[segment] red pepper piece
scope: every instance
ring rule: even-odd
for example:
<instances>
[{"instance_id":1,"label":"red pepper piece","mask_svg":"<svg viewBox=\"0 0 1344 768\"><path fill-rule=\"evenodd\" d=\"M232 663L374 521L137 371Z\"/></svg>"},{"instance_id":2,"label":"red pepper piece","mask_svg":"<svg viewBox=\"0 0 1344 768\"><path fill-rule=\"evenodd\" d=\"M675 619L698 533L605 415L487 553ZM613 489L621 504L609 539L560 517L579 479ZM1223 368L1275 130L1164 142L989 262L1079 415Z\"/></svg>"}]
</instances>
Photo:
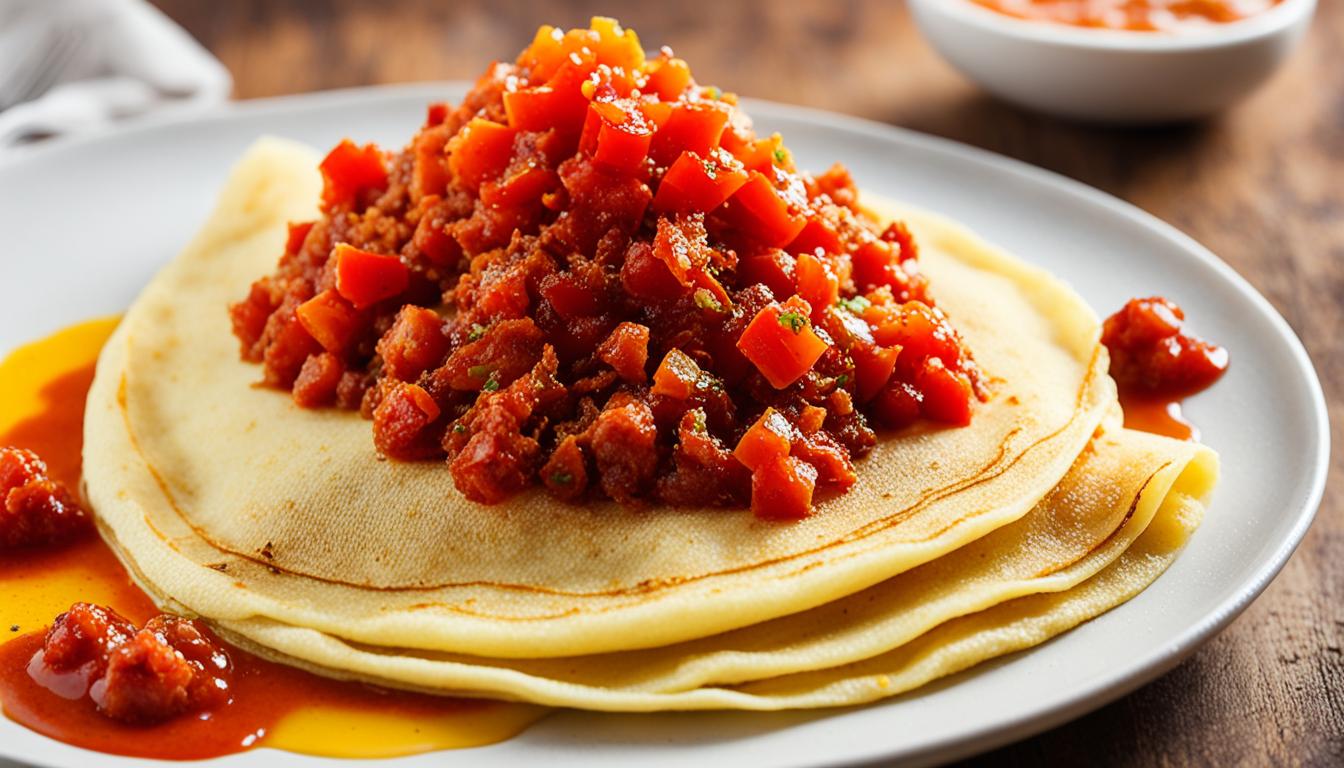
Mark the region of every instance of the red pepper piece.
<instances>
[{"instance_id":1,"label":"red pepper piece","mask_svg":"<svg viewBox=\"0 0 1344 768\"><path fill-rule=\"evenodd\" d=\"M325 349L332 352L341 352L347 349L364 324L361 314L333 289L328 289L297 307L296 316L303 329Z\"/></svg>"},{"instance_id":2,"label":"red pepper piece","mask_svg":"<svg viewBox=\"0 0 1344 768\"><path fill-rule=\"evenodd\" d=\"M902 350L900 346L888 347L857 345L849 350L855 364L855 392L860 403L867 403L877 396L890 380L898 358Z\"/></svg>"},{"instance_id":3,"label":"red pepper piece","mask_svg":"<svg viewBox=\"0 0 1344 768\"><path fill-rule=\"evenodd\" d=\"M826 262L814 255L807 253L803 253L797 257L795 268L795 281L798 295L805 299L813 308L812 321L819 322L824 311L835 304L839 297L839 280Z\"/></svg>"},{"instance_id":4,"label":"red pepper piece","mask_svg":"<svg viewBox=\"0 0 1344 768\"><path fill-rule=\"evenodd\" d=\"M716 150L707 157L691 152L683 152L666 172L658 188L653 201L655 209L670 212L711 212L718 208L747 182L747 175L738 162L722 150Z\"/></svg>"},{"instance_id":5,"label":"red pepper piece","mask_svg":"<svg viewBox=\"0 0 1344 768\"><path fill-rule=\"evenodd\" d=\"M793 210L791 205L781 195L769 178L760 172L752 171L746 183L734 193L729 202L732 219L739 229L765 245L781 247L793 241L805 226L807 219L800 211Z\"/></svg>"},{"instance_id":6,"label":"red pepper piece","mask_svg":"<svg viewBox=\"0 0 1344 768\"><path fill-rule=\"evenodd\" d=\"M409 270L398 257L364 251L343 243L336 246L336 287L341 296L350 301L356 309L364 309L380 301L397 295L405 291L409 283Z\"/></svg>"},{"instance_id":7,"label":"red pepper piece","mask_svg":"<svg viewBox=\"0 0 1344 768\"><path fill-rule=\"evenodd\" d=\"M665 166L676 160L683 151L690 151L704 158L717 146L728 120L727 106L717 102L689 102L677 104L671 111L665 124L661 125L653 139L649 154L657 165Z\"/></svg>"},{"instance_id":8,"label":"red pepper piece","mask_svg":"<svg viewBox=\"0 0 1344 768\"><path fill-rule=\"evenodd\" d=\"M474 188L487 181L498 177L508 166L513 154L514 139L517 133L514 128L481 118L473 118L448 144L448 165L453 174L466 186Z\"/></svg>"},{"instance_id":9,"label":"red pepper piece","mask_svg":"<svg viewBox=\"0 0 1344 768\"><path fill-rule=\"evenodd\" d=\"M808 517L812 511L812 499L817 477L817 470L809 464L793 456L781 456L767 462L753 472L751 509L757 518L772 520L796 520Z\"/></svg>"},{"instance_id":10,"label":"red pepper piece","mask_svg":"<svg viewBox=\"0 0 1344 768\"><path fill-rule=\"evenodd\" d=\"M743 435L734 450L734 456L741 464L754 471L775 459L789 455L794 430L786 418L773 408L768 408Z\"/></svg>"},{"instance_id":11,"label":"red pepper piece","mask_svg":"<svg viewBox=\"0 0 1344 768\"><path fill-rule=\"evenodd\" d=\"M694 392L702 373L701 368L691 357L680 350L674 348L668 352L654 374L651 393L682 400L689 398Z\"/></svg>"},{"instance_id":12,"label":"red pepper piece","mask_svg":"<svg viewBox=\"0 0 1344 768\"><path fill-rule=\"evenodd\" d=\"M737 347L776 389L784 389L807 373L829 346L815 333L809 320L811 309L805 300L795 295L782 305L774 303L762 309L743 332L737 342Z\"/></svg>"},{"instance_id":13,"label":"red pepper piece","mask_svg":"<svg viewBox=\"0 0 1344 768\"><path fill-rule=\"evenodd\" d=\"M632 173L642 167L648 155L654 129L633 102L619 103L612 101L595 101L590 104L580 146L591 152L596 162L617 172Z\"/></svg>"},{"instance_id":14,"label":"red pepper piece","mask_svg":"<svg viewBox=\"0 0 1344 768\"><path fill-rule=\"evenodd\" d=\"M366 144L362 149L346 138L332 150L318 166L325 181L321 199L325 208L354 204L361 193L369 189L381 189L387 186L388 176L382 153L375 144Z\"/></svg>"},{"instance_id":15,"label":"red pepper piece","mask_svg":"<svg viewBox=\"0 0 1344 768\"><path fill-rule=\"evenodd\" d=\"M923 394L921 412L930 419L958 426L965 426L971 422L971 410L972 388L968 378L964 374L950 370L938 358L930 358L925 363L914 384Z\"/></svg>"},{"instance_id":16,"label":"red pepper piece","mask_svg":"<svg viewBox=\"0 0 1344 768\"><path fill-rule=\"evenodd\" d=\"M288 223L288 229L285 249L285 253L291 255L296 254L300 251L307 236L316 222L314 221L296 223L292 222Z\"/></svg>"}]
</instances>

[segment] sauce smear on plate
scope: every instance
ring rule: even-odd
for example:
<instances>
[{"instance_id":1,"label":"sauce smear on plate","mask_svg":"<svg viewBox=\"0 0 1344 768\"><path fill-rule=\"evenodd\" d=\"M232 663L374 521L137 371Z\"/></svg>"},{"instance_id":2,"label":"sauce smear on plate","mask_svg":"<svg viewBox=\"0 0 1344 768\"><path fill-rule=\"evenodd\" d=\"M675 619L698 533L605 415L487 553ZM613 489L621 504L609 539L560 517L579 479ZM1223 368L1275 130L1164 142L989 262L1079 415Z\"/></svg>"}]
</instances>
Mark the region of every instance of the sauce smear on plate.
<instances>
[{"instance_id":1,"label":"sauce smear on plate","mask_svg":"<svg viewBox=\"0 0 1344 768\"><path fill-rule=\"evenodd\" d=\"M1198 440L1198 430L1182 416L1180 401L1209 387L1225 373L1229 363L1229 354L1225 348L1196 337L1185 328L1185 315L1179 306L1161 296L1132 300L1105 321L1101 340L1110 352L1110 373L1117 383L1126 427L1186 440Z\"/></svg>"},{"instance_id":2,"label":"sauce smear on plate","mask_svg":"<svg viewBox=\"0 0 1344 768\"><path fill-rule=\"evenodd\" d=\"M453 699L389 690L358 683L338 681L262 659L239 649L225 646L232 661L231 703L149 725L128 725L101 714L89 697L65 698L42 685L29 674L30 661L42 647L46 628L57 614L82 601L110 606L139 626L160 612L147 595L137 588L118 559L98 536L86 535L71 543L13 550L0 559L0 630L7 642L0 646L0 703L9 718L33 730L69 744L108 753L167 759L197 759L229 754L260 746L331 757L378 758L494 743L518 734L543 714L542 708L481 700ZM0 446L16 445L37 452L46 462L50 478L72 489L78 487L84 403L100 348L117 323L115 318L80 324L18 351L0 364Z\"/></svg>"},{"instance_id":3,"label":"sauce smear on plate","mask_svg":"<svg viewBox=\"0 0 1344 768\"><path fill-rule=\"evenodd\" d=\"M1015 18L1084 27L1147 32L1159 31L1172 32L1234 22L1265 12L1278 5L1281 0L972 0L980 5Z\"/></svg>"}]
</instances>

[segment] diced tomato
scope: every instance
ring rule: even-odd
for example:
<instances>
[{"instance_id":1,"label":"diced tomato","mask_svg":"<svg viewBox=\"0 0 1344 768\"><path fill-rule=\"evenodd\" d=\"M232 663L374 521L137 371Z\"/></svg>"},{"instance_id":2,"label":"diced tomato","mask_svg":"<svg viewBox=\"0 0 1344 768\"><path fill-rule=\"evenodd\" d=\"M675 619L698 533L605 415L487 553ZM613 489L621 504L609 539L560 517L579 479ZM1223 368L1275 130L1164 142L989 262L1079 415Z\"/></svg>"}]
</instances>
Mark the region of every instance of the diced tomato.
<instances>
[{"instance_id":1,"label":"diced tomato","mask_svg":"<svg viewBox=\"0 0 1344 768\"><path fill-rule=\"evenodd\" d=\"M481 200L488 205L504 207L517 207L533 201L541 200L543 196L559 187L560 181L558 174L549 168L529 167L512 174L506 170L505 175L494 181L483 184L480 191Z\"/></svg>"},{"instance_id":2,"label":"diced tomato","mask_svg":"<svg viewBox=\"0 0 1344 768\"><path fill-rule=\"evenodd\" d=\"M666 123L660 127L648 152L657 165L668 165L677 159L682 152L690 151L704 158L717 147L728 118L727 106L716 102L689 102L676 105L671 111Z\"/></svg>"},{"instance_id":3,"label":"diced tomato","mask_svg":"<svg viewBox=\"0 0 1344 768\"><path fill-rule=\"evenodd\" d=\"M741 464L754 471L775 459L789 455L791 442L794 436L794 431L787 418L773 408L768 408L743 435L734 450L734 456Z\"/></svg>"},{"instance_id":4,"label":"diced tomato","mask_svg":"<svg viewBox=\"0 0 1344 768\"><path fill-rule=\"evenodd\" d=\"M815 254L819 248L824 254L836 254L842 251L843 244L839 236L825 220L819 217L809 217L803 228L795 239L785 247L791 253L800 254L804 253Z\"/></svg>"},{"instance_id":5,"label":"diced tomato","mask_svg":"<svg viewBox=\"0 0 1344 768\"><path fill-rule=\"evenodd\" d=\"M307 236L316 222L311 221L296 223L292 222L288 223L288 229L285 250L287 254L296 254L300 251Z\"/></svg>"},{"instance_id":6,"label":"diced tomato","mask_svg":"<svg viewBox=\"0 0 1344 768\"><path fill-rule=\"evenodd\" d=\"M876 304L865 312L865 318L874 317L879 320L874 325L873 337L877 343L884 346L899 346L903 348L901 370L906 370L907 365L917 365L928 357L936 357L950 367L956 367L961 355L961 348L956 335L942 312L921 302L911 301L900 306L894 313L883 313Z\"/></svg>"},{"instance_id":7,"label":"diced tomato","mask_svg":"<svg viewBox=\"0 0 1344 768\"><path fill-rule=\"evenodd\" d=\"M621 280L623 289L634 297L648 301L670 301L688 293L688 289L680 283L669 269L667 264L656 255L654 247L650 243L636 242L631 245L621 268Z\"/></svg>"},{"instance_id":8,"label":"diced tomato","mask_svg":"<svg viewBox=\"0 0 1344 768\"><path fill-rule=\"evenodd\" d=\"M382 151L375 144L366 144L362 149L346 138L332 150L319 165L324 181L322 201L326 209L342 205L353 205L361 193L368 189L381 189L386 187L388 178Z\"/></svg>"},{"instance_id":9,"label":"diced tomato","mask_svg":"<svg viewBox=\"0 0 1344 768\"><path fill-rule=\"evenodd\" d=\"M450 106L445 102L432 103L427 107L426 127L431 127L439 125L445 122L450 111Z\"/></svg>"},{"instance_id":10,"label":"diced tomato","mask_svg":"<svg viewBox=\"0 0 1344 768\"><path fill-rule=\"evenodd\" d=\"M795 293L796 277L796 260L786 252L777 248L760 248L747 251L741 256L738 267L738 280L740 285L763 284L776 296L789 296Z\"/></svg>"},{"instance_id":11,"label":"diced tomato","mask_svg":"<svg viewBox=\"0 0 1344 768\"><path fill-rule=\"evenodd\" d=\"M658 58L648 63L647 72L646 92L655 94L663 101L671 101L677 99L692 83L691 73L688 65L684 60L670 56L665 53Z\"/></svg>"},{"instance_id":12,"label":"diced tomato","mask_svg":"<svg viewBox=\"0 0 1344 768\"><path fill-rule=\"evenodd\" d=\"M551 77L558 68L567 58L568 52L565 48L566 35L564 31L550 25L542 25L537 31L532 42L519 56L517 64L527 69L531 80L535 82L543 82Z\"/></svg>"},{"instance_id":13,"label":"diced tomato","mask_svg":"<svg viewBox=\"0 0 1344 768\"><path fill-rule=\"evenodd\" d=\"M970 424L971 414L972 387L965 374L949 370L939 358L931 358L926 361L915 383L923 395L921 412L928 418L957 426Z\"/></svg>"},{"instance_id":14,"label":"diced tomato","mask_svg":"<svg viewBox=\"0 0 1344 768\"><path fill-rule=\"evenodd\" d=\"M847 450L825 432L814 431L808 434L796 436L792 443L790 455L807 463L817 471L816 482L822 485L841 490L851 487L857 480L857 473Z\"/></svg>"},{"instance_id":15,"label":"diced tomato","mask_svg":"<svg viewBox=\"0 0 1344 768\"><path fill-rule=\"evenodd\" d=\"M795 268L795 281L798 295L807 301L813 308L812 320L819 323L825 310L835 304L839 297L839 280L825 261L809 253L802 253L797 258Z\"/></svg>"},{"instance_id":16,"label":"diced tomato","mask_svg":"<svg viewBox=\"0 0 1344 768\"><path fill-rule=\"evenodd\" d=\"M782 247L795 239L806 223L806 217L800 212L791 209L790 205L776 190L769 178L757 171L752 171L747 181L728 199L732 220L744 233L769 246Z\"/></svg>"},{"instance_id":17,"label":"diced tomato","mask_svg":"<svg viewBox=\"0 0 1344 768\"><path fill-rule=\"evenodd\" d=\"M737 342L737 347L776 389L784 389L808 372L829 346L814 332L809 319L812 310L805 300L795 296L783 304L773 303L761 310L743 332Z\"/></svg>"},{"instance_id":18,"label":"diced tomato","mask_svg":"<svg viewBox=\"0 0 1344 768\"><path fill-rule=\"evenodd\" d=\"M332 352L340 352L347 349L364 324L361 314L334 290L328 289L300 305L294 313L305 331L325 349Z\"/></svg>"},{"instance_id":19,"label":"diced tomato","mask_svg":"<svg viewBox=\"0 0 1344 768\"><path fill-rule=\"evenodd\" d=\"M857 345L849 349L855 365L855 392L860 403L866 403L872 400L886 385L892 376L898 357L901 353L901 346L889 347Z\"/></svg>"},{"instance_id":20,"label":"diced tomato","mask_svg":"<svg viewBox=\"0 0 1344 768\"><path fill-rule=\"evenodd\" d=\"M689 398L695 391L697 382L702 374L700 367L690 356L675 347L667 353L654 374L651 393L683 400Z\"/></svg>"},{"instance_id":21,"label":"diced tomato","mask_svg":"<svg viewBox=\"0 0 1344 768\"><path fill-rule=\"evenodd\" d=\"M903 260L898 250L902 247L882 240L869 240L856 247L852 255L854 283L862 293L879 288L889 288L896 300L924 300L926 280L918 273L917 264L913 257Z\"/></svg>"},{"instance_id":22,"label":"diced tomato","mask_svg":"<svg viewBox=\"0 0 1344 768\"><path fill-rule=\"evenodd\" d=\"M402 460L417 460L436 454L440 449L427 428L441 416L441 409L429 394L418 385L401 382L396 382L384 396L373 414L373 430L375 446L383 455Z\"/></svg>"},{"instance_id":23,"label":"diced tomato","mask_svg":"<svg viewBox=\"0 0 1344 768\"><path fill-rule=\"evenodd\" d=\"M440 364L450 348L450 342L443 330L443 320L434 310L405 304L398 313L392 325L377 342L376 350L383 363L383 371L386 377L403 381L415 381L422 374Z\"/></svg>"},{"instance_id":24,"label":"diced tomato","mask_svg":"<svg viewBox=\"0 0 1344 768\"><path fill-rule=\"evenodd\" d=\"M364 251L343 243L336 246L334 257L336 258L336 288L340 295L351 302L356 309L364 309L382 300L396 296L405 291L409 283L409 270L398 257Z\"/></svg>"},{"instance_id":25,"label":"diced tomato","mask_svg":"<svg viewBox=\"0 0 1344 768\"><path fill-rule=\"evenodd\" d=\"M577 138L582 128L589 102L582 92L582 84L592 70L593 63L577 64L567 60L545 84L503 93L503 102L509 126L522 131L542 131L554 129Z\"/></svg>"},{"instance_id":26,"label":"diced tomato","mask_svg":"<svg viewBox=\"0 0 1344 768\"><path fill-rule=\"evenodd\" d=\"M633 383L642 383L647 379L646 368L650 332L647 326L631 322L621 322L597 349L597 357L612 367L623 380Z\"/></svg>"},{"instance_id":27,"label":"diced tomato","mask_svg":"<svg viewBox=\"0 0 1344 768\"><path fill-rule=\"evenodd\" d=\"M652 125L646 120L643 113L631 103L619 104L609 101L595 101L590 104L580 146L592 152L595 161L603 166L620 172L631 173L642 167L648 155L653 133Z\"/></svg>"},{"instance_id":28,"label":"diced tomato","mask_svg":"<svg viewBox=\"0 0 1344 768\"><path fill-rule=\"evenodd\" d=\"M922 394L909 384L901 381L893 381L879 393L871 405L871 411L879 424L888 429L900 429L915 423L921 415Z\"/></svg>"},{"instance_id":29,"label":"diced tomato","mask_svg":"<svg viewBox=\"0 0 1344 768\"><path fill-rule=\"evenodd\" d=\"M768 137L755 139L740 146L734 151L734 155L740 160L749 172L769 173L773 166L784 166L783 159L787 157L780 134L776 133Z\"/></svg>"},{"instance_id":30,"label":"diced tomato","mask_svg":"<svg viewBox=\"0 0 1344 768\"><path fill-rule=\"evenodd\" d=\"M498 177L507 167L512 157L516 132L514 128L481 118L473 118L448 144L448 165L453 174L466 186L473 188L488 180Z\"/></svg>"},{"instance_id":31,"label":"diced tomato","mask_svg":"<svg viewBox=\"0 0 1344 768\"><path fill-rule=\"evenodd\" d=\"M654 206L657 210L672 212L711 212L724 203L746 183L748 178L738 162L722 150L716 150L707 157L703 157L693 152L683 152L666 172L655 195Z\"/></svg>"},{"instance_id":32,"label":"diced tomato","mask_svg":"<svg viewBox=\"0 0 1344 768\"><path fill-rule=\"evenodd\" d=\"M798 427L805 434L810 434L822 428L828 412L826 408L812 405L805 405L800 413L798 420Z\"/></svg>"},{"instance_id":33,"label":"diced tomato","mask_svg":"<svg viewBox=\"0 0 1344 768\"><path fill-rule=\"evenodd\" d=\"M595 52L599 63L615 68L620 68L627 72L636 72L645 64L645 52L636 34L633 30L623 28L615 18L596 16L590 20L590 27L600 38Z\"/></svg>"},{"instance_id":34,"label":"diced tomato","mask_svg":"<svg viewBox=\"0 0 1344 768\"><path fill-rule=\"evenodd\" d=\"M917 244L912 233L904 221L897 220L890 222L881 235L881 239L897 247L897 258L901 261L917 259L919 254Z\"/></svg>"},{"instance_id":35,"label":"diced tomato","mask_svg":"<svg viewBox=\"0 0 1344 768\"><path fill-rule=\"evenodd\" d=\"M817 470L809 464L792 456L775 457L752 472L752 510L757 518L772 520L796 520L808 517L812 511L812 500L817 478Z\"/></svg>"},{"instance_id":36,"label":"diced tomato","mask_svg":"<svg viewBox=\"0 0 1344 768\"><path fill-rule=\"evenodd\" d=\"M562 317L570 320L593 316L599 313L601 296L583 283L572 273L559 273L545 277L541 284L540 293Z\"/></svg>"}]
</instances>

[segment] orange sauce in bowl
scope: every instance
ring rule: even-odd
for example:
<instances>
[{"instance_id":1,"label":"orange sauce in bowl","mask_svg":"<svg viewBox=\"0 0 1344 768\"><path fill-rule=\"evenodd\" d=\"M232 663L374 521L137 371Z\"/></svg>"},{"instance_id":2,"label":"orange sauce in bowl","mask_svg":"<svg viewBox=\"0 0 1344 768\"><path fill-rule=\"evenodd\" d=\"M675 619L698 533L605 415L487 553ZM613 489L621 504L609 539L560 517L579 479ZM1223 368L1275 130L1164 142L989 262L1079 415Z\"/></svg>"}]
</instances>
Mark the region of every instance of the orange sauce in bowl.
<instances>
[{"instance_id":1,"label":"orange sauce in bowl","mask_svg":"<svg viewBox=\"0 0 1344 768\"><path fill-rule=\"evenodd\" d=\"M85 749L142 758L192 760L221 756L259 747L338 758L383 758L496 743L516 735L545 714L544 708L516 703L432 696L337 680L272 662L228 646L235 672L232 703L214 710L144 726L123 724L99 713L87 697L71 701L42 686L28 674L28 664L42 644L47 624L77 601L105 604L138 624L160 612L151 599L136 585L111 549L96 534L66 545L0 551L0 707L6 717L38 733ZM53 478L75 489L80 477L84 404L102 345L116 325L115 317L80 324L17 350L0 362L0 443L37 451L47 463Z\"/></svg>"},{"instance_id":2,"label":"orange sauce in bowl","mask_svg":"<svg viewBox=\"0 0 1344 768\"><path fill-rule=\"evenodd\" d=\"M1235 22L1268 11L1283 0L972 0L976 4L1016 18L1082 27L1134 31L1156 31L1173 32Z\"/></svg>"}]
</instances>

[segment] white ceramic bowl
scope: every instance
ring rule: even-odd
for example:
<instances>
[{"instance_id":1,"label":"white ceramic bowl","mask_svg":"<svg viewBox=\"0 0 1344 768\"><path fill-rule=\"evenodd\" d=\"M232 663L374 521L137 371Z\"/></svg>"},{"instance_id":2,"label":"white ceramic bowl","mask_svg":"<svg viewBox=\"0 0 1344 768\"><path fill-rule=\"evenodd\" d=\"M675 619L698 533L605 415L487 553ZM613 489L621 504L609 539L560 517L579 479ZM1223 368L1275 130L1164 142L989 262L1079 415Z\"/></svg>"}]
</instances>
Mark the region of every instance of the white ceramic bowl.
<instances>
[{"instance_id":1,"label":"white ceramic bowl","mask_svg":"<svg viewBox=\"0 0 1344 768\"><path fill-rule=\"evenodd\" d=\"M917 24L936 49L953 65L996 96L1029 108L1074 119L1128 123L1153 123L1186 120L1205 116L1224 108L1266 81L1301 39L1313 15L1317 0L1285 0L1270 10L1241 21L1175 33L1101 30L1013 18L966 0L908 0Z\"/></svg>"}]
</instances>

